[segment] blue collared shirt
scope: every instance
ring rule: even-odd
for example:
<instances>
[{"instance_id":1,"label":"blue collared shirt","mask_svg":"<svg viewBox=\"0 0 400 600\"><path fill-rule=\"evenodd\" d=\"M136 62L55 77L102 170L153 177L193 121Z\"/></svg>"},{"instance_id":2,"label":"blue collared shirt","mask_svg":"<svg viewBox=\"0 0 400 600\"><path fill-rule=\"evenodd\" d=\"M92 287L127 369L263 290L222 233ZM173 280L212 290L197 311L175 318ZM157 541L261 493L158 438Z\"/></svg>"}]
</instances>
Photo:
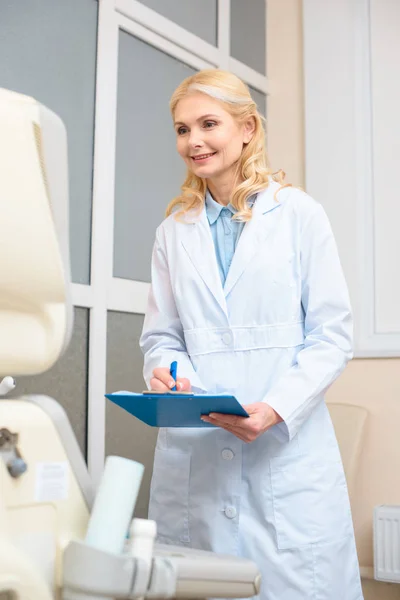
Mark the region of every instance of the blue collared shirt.
<instances>
[{"instance_id":1,"label":"blue collared shirt","mask_svg":"<svg viewBox=\"0 0 400 600\"><path fill-rule=\"evenodd\" d=\"M213 198L207 189L205 200L206 212L209 223L214 244L218 267L222 286L224 286L226 279L239 239L244 227L245 223L232 219L233 215L238 211L230 204L226 206L217 203ZM249 201L249 205L254 204L256 196L253 196Z\"/></svg>"}]
</instances>

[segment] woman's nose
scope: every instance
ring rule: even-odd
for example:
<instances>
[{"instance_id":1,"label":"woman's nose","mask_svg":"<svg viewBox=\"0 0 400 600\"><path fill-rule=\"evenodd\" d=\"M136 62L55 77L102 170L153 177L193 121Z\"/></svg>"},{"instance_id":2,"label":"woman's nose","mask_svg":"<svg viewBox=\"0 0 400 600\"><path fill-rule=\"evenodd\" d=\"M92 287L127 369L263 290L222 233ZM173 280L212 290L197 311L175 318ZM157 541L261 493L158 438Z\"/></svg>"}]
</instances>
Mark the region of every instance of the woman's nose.
<instances>
[{"instance_id":1,"label":"woman's nose","mask_svg":"<svg viewBox=\"0 0 400 600\"><path fill-rule=\"evenodd\" d=\"M202 147L203 143L199 132L193 131L190 133L189 140L189 144L191 148L198 148Z\"/></svg>"}]
</instances>

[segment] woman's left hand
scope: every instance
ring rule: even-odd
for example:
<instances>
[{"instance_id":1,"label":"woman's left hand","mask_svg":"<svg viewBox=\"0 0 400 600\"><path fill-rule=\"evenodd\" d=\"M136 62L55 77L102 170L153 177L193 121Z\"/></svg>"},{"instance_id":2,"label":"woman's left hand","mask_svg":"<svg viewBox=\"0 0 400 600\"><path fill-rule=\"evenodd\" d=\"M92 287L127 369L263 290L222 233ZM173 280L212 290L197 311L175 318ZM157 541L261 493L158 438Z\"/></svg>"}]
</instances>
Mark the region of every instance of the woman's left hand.
<instances>
[{"instance_id":1,"label":"woman's left hand","mask_svg":"<svg viewBox=\"0 0 400 600\"><path fill-rule=\"evenodd\" d=\"M237 437L246 443L253 442L269 428L283 420L273 408L267 404L262 402L255 403L243 406L250 417L244 417L233 415L228 415L217 413L210 413L210 415L201 417L202 420L224 429L232 433Z\"/></svg>"}]
</instances>

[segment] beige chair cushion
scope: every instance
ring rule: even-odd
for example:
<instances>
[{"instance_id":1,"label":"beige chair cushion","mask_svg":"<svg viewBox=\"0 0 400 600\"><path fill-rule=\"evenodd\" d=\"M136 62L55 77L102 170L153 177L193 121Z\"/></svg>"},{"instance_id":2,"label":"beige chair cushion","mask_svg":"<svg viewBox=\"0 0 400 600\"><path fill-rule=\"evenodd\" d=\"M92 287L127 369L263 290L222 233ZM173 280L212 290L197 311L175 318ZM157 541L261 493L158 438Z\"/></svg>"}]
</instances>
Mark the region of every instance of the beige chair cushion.
<instances>
[{"instance_id":1,"label":"beige chair cushion","mask_svg":"<svg viewBox=\"0 0 400 600\"><path fill-rule=\"evenodd\" d=\"M368 415L368 411L364 408L355 405L335 403L329 403L328 406L335 430L342 458L349 490L353 490L358 467L359 457L361 452L364 439L364 433Z\"/></svg>"}]
</instances>

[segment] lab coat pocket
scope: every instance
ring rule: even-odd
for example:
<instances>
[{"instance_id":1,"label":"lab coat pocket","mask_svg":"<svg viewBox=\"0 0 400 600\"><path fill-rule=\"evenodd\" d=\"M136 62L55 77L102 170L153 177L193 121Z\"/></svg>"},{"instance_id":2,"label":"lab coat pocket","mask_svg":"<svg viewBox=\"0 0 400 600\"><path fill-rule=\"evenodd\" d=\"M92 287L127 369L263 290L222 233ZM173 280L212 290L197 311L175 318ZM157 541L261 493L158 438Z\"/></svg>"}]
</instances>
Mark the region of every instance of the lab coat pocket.
<instances>
[{"instance_id":1,"label":"lab coat pocket","mask_svg":"<svg viewBox=\"0 0 400 600\"><path fill-rule=\"evenodd\" d=\"M289 319L291 320L296 312L300 302L300 280L297 272L295 255L293 254L280 255L268 258L265 270L265 291L269 299L269 305L274 307L274 319L278 319L284 322Z\"/></svg>"},{"instance_id":2,"label":"lab coat pocket","mask_svg":"<svg viewBox=\"0 0 400 600\"><path fill-rule=\"evenodd\" d=\"M341 462L335 461L312 461L306 456L288 458L276 458L270 460L270 471L274 518L278 548L282 550L299 547L313 543L326 543L345 537L352 532L351 514L345 478Z\"/></svg>"},{"instance_id":3,"label":"lab coat pocket","mask_svg":"<svg viewBox=\"0 0 400 600\"><path fill-rule=\"evenodd\" d=\"M189 486L191 453L169 448L156 447L150 495L149 518L156 521L159 541L174 543L190 543L189 528Z\"/></svg>"}]
</instances>

